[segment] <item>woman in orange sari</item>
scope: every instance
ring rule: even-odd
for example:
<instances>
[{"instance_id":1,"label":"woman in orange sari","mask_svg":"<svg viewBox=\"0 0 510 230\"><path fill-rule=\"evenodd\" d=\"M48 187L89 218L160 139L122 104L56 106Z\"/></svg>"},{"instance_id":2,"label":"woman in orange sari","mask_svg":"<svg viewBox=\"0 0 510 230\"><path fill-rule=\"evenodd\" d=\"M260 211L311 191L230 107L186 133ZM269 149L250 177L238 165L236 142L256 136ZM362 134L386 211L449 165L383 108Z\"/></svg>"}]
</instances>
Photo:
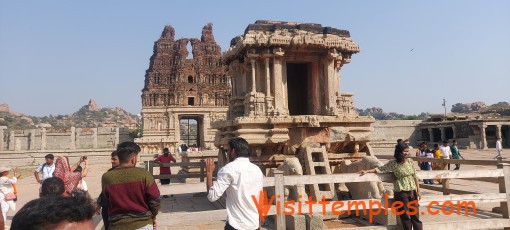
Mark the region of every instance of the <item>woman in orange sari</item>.
<instances>
[{"instance_id":1,"label":"woman in orange sari","mask_svg":"<svg viewBox=\"0 0 510 230\"><path fill-rule=\"evenodd\" d=\"M80 161L71 167L68 162L68 159L65 157L58 157L55 164L55 170L53 174L54 177L58 177L64 181L65 188L65 192L69 195L77 186L81 180L82 178L82 173L80 172L73 172L80 164L83 160L83 158L80 158Z\"/></svg>"}]
</instances>

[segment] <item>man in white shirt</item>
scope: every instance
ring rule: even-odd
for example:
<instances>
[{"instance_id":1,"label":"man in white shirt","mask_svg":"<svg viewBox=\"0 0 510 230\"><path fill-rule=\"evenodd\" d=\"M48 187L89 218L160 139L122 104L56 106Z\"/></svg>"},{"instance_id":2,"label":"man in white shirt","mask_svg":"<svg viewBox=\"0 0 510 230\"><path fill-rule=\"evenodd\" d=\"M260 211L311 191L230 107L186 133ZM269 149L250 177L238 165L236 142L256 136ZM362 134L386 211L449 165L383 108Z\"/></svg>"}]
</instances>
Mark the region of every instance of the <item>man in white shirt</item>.
<instances>
[{"instance_id":1,"label":"man in white shirt","mask_svg":"<svg viewBox=\"0 0 510 230\"><path fill-rule=\"evenodd\" d=\"M227 196L226 201L227 217L227 221L224 229L228 230L237 229L252 229L250 230L258 229L260 225L258 210L253 198L259 199L259 195L263 188L263 174L259 167L249 161L249 149L247 141L239 137L229 139L227 152L230 162L219 170L217 176L217 180L213 185L212 176L215 167L214 162L211 158L207 159L206 164L208 197L209 201L213 202L219 199L226 190Z\"/></svg>"},{"instance_id":2,"label":"man in white shirt","mask_svg":"<svg viewBox=\"0 0 510 230\"><path fill-rule=\"evenodd\" d=\"M52 154L48 154L45 156L45 160L46 162L42 164L38 167L34 173L34 175L36 179L39 184L42 184L43 181L48 178L53 177L53 173L55 169L54 159L54 155ZM40 173L42 176L42 180L39 175Z\"/></svg>"},{"instance_id":3,"label":"man in white shirt","mask_svg":"<svg viewBox=\"0 0 510 230\"><path fill-rule=\"evenodd\" d=\"M443 158L446 159L451 159L452 157L452 153L450 148L449 145L448 141L444 140L446 141L443 141L443 145L441 147L440 145L441 156L445 157ZM448 170L450 170L450 164L446 164L448 165Z\"/></svg>"},{"instance_id":4,"label":"man in white shirt","mask_svg":"<svg viewBox=\"0 0 510 230\"><path fill-rule=\"evenodd\" d=\"M497 138L496 144L496 148L497 154L494 158L494 159L501 158L502 158L503 148L501 142L501 138Z\"/></svg>"}]
</instances>

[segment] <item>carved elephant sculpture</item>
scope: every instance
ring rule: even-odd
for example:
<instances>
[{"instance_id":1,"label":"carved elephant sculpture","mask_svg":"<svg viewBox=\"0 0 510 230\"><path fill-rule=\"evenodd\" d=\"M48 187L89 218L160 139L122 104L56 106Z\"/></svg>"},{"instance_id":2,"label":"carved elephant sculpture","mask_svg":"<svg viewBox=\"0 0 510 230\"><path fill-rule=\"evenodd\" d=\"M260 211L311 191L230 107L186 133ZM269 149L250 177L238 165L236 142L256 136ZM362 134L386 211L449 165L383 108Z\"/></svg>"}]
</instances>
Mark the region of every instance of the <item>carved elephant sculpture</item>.
<instances>
[{"instance_id":1,"label":"carved elephant sculpture","mask_svg":"<svg viewBox=\"0 0 510 230\"><path fill-rule=\"evenodd\" d=\"M382 182L353 182L351 183L345 183L345 185L349 191L351 195L352 199L369 199L369 195L373 198L381 198L384 193L385 189ZM337 165L333 171L334 174L347 173L355 173L364 170L372 169L379 166L383 166L383 163L373 156L368 156L363 158L359 161L353 162L349 160L345 160L341 162ZM340 185L341 187L344 185Z\"/></svg>"},{"instance_id":2,"label":"carved elephant sculpture","mask_svg":"<svg viewBox=\"0 0 510 230\"><path fill-rule=\"evenodd\" d=\"M285 159L283 163L275 169L271 169L268 174L269 178L274 176L274 171L277 170L283 171L284 175L303 175L303 171L302 166L297 157L290 157ZM304 185L296 185L294 186L285 186L285 200L305 201L307 200L307 196ZM268 195L269 197L274 194L273 189L268 189ZM301 199L300 197L301 194Z\"/></svg>"}]
</instances>

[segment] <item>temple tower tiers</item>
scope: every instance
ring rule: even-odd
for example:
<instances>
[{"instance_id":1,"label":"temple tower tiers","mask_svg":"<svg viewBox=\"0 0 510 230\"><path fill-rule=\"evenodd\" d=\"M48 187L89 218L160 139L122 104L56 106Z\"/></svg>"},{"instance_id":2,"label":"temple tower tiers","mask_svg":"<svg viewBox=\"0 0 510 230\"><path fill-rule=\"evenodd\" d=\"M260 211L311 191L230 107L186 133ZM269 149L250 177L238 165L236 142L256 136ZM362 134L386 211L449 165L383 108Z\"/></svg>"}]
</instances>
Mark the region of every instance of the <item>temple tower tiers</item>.
<instances>
[{"instance_id":1,"label":"temple tower tiers","mask_svg":"<svg viewBox=\"0 0 510 230\"><path fill-rule=\"evenodd\" d=\"M210 122L225 117L231 93L230 78L226 74L225 68L221 62L221 49L214 39L212 23L203 26L201 38L185 38L175 39L175 30L170 24L165 27L159 39L155 42L150 63L145 75L145 82L141 97L142 105L143 137L135 140L142 148L145 153L160 152L165 146L175 150L176 145L183 143L205 149L215 149L213 144L215 130L210 128ZM193 58L188 59L189 52L188 48L190 44Z\"/></svg>"}]
</instances>

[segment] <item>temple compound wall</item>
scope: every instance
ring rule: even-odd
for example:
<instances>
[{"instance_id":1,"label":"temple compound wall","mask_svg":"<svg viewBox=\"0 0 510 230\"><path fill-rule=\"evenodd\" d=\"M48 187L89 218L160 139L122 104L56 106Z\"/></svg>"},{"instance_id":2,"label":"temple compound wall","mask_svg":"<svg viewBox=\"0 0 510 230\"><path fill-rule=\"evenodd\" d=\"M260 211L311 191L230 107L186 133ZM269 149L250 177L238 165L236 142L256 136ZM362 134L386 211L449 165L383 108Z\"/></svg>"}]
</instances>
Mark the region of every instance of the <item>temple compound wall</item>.
<instances>
[{"instance_id":1,"label":"temple compound wall","mask_svg":"<svg viewBox=\"0 0 510 230\"><path fill-rule=\"evenodd\" d=\"M210 122L226 117L227 107L231 92L231 84L230 77L226 75L225 67L221 64L221 49L214 39L211 23L203 27L201 39L191 38L183 38L175 40L175 31L173 27L166 25L159 39L155 42L153 55L150 60L149 68L145 75L145 83L142 93L142 108L143 136L134 140L142 147L142 153L151 153L160 152L166 147L174 151L179 144L184 143L189 146L194 145L202 149L216 149L213 143L216 130L210 128ZM191 47L192 59L188 59L189 52L187 48L189 44Z\"/></svg>"},{"instance_id":2,"label":"temple compound wall","mask_svg":"<svg viewBox=\"0 0 510 230\"><path fill-rule=\"evenodd\" d=\"M43 128L19 130L8 130L3 125L0 129L0 151L20 151L43 150L65 150L88 149L97 149L114 148L121 142L134 140L129 135L129 130L123 128L113 127L83 128L78 128L72 127L69 129L49 129Z\"/></svg>"},{"instance_id":3,"label":"temple compound wall","mask_svg":"<svg viewBox=\"0 0 510 230\"><path fill-rule=\"evenodd\" d=\"M374 122L373 127L374 130L371 137L371 142L372 147L377 148L394 148L395 144L398 139L408 139L410 144L413 146L417 146L419 139L420 141L419 131L418 127L422 121L420 120L378 120Z\"/></svg>"}]
</instances>

